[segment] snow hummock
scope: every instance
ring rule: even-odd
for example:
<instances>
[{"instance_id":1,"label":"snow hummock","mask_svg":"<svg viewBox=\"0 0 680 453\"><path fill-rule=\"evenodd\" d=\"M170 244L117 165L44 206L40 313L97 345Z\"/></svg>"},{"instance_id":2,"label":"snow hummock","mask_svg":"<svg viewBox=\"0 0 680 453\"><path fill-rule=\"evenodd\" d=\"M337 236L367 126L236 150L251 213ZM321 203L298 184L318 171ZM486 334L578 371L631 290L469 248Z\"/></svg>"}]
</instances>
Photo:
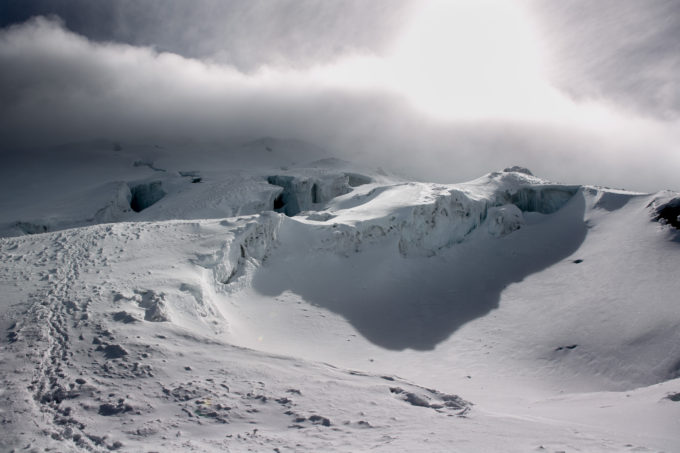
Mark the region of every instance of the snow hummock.
<instances>
[{"instance_id":1,"label":"snow hummock","mask_svg":"<svg viewBox=\"0 0 680 453\"><path fill-rule=\"evenodd\" d=\"M679 444L680 334L677 221L678 193L642 194L598 187L557 184L534 176L524 167L510 167L458 185L415 182L325 156L323 149L296 141L267 138L234 145L227 160L223 149L171 150L153 146L98 142L27 155L27 163L3 168L5 197L0 210L0 305L2 398L0 444L2 450L110 451L672 451ZM27 191L15 190L20 179Z\"/></svg>"}]
</instances>

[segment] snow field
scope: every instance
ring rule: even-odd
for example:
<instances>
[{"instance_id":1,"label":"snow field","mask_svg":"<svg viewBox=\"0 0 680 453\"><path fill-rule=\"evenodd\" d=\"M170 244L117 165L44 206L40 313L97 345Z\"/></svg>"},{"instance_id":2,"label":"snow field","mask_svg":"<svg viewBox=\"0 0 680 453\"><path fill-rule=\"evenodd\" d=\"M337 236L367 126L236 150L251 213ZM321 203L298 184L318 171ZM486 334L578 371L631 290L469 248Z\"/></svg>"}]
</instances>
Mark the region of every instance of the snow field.
<instances>
[{"instance_id":1,"label":"snow field","mask_svg":"<svg viewBox=\"0 0 680 453\"><path fill-rule=\"evenodd\" d=\"M677 194L662 192L656 195L548 183L519 168L493 173L468 183L452 185L411 182L332 159L304 165L294 163L285 153L299 144L269 139L242 145L243 159L238 168L221 165L217 149L192 160L151 147L117 151L102 149L92 174L56 193L43 189L3 202L0 261L2 349L0 353L2 449L77 451L606 451L674 451L680 442L679 364L680 316L676 305L679 236L672 223Z\"/></svg>"}]
</instances>

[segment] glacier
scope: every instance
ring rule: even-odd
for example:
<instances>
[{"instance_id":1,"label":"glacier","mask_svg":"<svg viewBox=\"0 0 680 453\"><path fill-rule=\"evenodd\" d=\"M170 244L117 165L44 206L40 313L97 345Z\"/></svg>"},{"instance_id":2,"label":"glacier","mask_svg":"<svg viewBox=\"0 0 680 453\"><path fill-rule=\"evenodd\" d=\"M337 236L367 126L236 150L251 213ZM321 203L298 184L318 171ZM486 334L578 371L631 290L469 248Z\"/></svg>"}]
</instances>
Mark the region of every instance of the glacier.
<instances>
[{"instance_id":1,"label":"glacier","mask_svg":"<svg viewBox=\"0 0 680 453\"><path fill-rule=\"evenodd\" d=\"M23 195L6 186L0 211L0 301L2 408L0 448L69 451L249 451L395 451L507 450L672 451L677 441L680 322L674 297L678 292L677 192L648 194L546 181L522 166L495 171L468 182L447 184L416 181L380 170L318 155L319 148L268 138L239 145L233 151L240 159L225 160L223 150L171 150L124 144L121 149L71 150L65 155L44 154L40 164L60 171L37 173ZM91 151L99 156L88 172L73 165ZM6 174L5 185L17 178Z\"/></svg>"}]
</instances>

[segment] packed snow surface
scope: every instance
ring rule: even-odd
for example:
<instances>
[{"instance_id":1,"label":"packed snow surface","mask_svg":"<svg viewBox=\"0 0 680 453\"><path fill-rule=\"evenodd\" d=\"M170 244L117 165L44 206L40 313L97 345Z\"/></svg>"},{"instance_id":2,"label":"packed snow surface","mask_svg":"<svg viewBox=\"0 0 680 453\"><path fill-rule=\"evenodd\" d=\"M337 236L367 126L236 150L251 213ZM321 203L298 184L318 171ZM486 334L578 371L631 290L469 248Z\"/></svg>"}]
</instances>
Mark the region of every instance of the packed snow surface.
<instances>
[{"instance_id":1,"label":"packed snow surface","mask_svg":"<svg viewBox=\"0 0 680 453\"><path fill-rule=\"evenodd\" d=\"M597 187L560 184L542 180L523 167L510 167L464 184L420 183L325 156L320 148L300 142L267 138L223 149L174 149L100 141L26 153L0 169L3 185L0 201L0 328L3 332L0 354L0 450L5 451L452 451L568 452L677 451L680 444L680 281L679 193L643 194Z\"/></svg>"}]
</instances>

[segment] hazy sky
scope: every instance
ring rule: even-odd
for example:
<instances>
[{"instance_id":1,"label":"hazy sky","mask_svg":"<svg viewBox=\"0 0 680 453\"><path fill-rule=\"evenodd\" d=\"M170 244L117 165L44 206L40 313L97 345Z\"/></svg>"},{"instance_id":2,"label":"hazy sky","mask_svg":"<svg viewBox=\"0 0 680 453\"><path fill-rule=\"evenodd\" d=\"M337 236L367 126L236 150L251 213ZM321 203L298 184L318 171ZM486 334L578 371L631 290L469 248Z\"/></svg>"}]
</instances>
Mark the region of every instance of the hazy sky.
<instances>
[{"instance_id":1,"label":"hazy sky","mask_svg":"<svg viewBox=\"0 0 680 453\"><path fill-rule=\"evenodd\" d=\"M515 164L529 167L539 176L572 183L592 183L650 191L665 188L680 189L680 2L653 0L456 1L362 0L277 0L200 1L164 0L95 2L87 0L6 0L0 3L0 148L4 155L27 147L104 137L124 142L189 140L215 142L270 136L302 139L322 145L341 158L361 159L430 180L454 183Z\"/></svg>"}]
</instances>

